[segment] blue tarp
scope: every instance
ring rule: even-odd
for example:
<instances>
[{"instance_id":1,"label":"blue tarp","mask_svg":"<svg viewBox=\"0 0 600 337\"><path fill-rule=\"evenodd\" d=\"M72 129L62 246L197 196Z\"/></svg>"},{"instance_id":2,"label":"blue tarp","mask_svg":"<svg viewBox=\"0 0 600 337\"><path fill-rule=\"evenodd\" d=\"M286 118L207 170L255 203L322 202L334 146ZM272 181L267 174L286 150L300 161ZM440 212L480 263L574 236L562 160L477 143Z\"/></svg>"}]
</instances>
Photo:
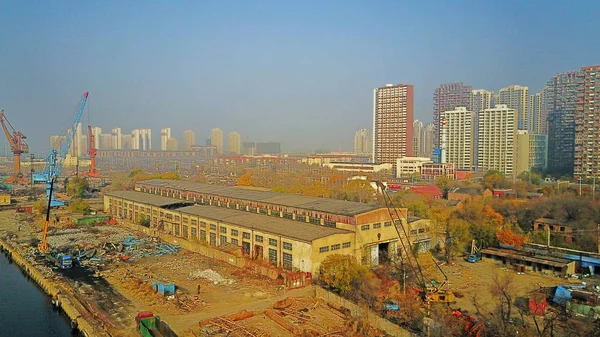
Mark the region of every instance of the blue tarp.
<instances>
[{"instance_id":1,"label":"blue tarp","mask_svg":"<svg viewBox=\"0 0 600 337\"><path fill-rule=\"evenodd\" d=\"M172 295L175 293L175 284L171 283L172 284L165 284L153 281L152 282L152 287L158 292L165 296Z\"/></svg>"},{"instance_id":2,"label":"blue tarp","mask_svg":"<svg viewBox=\"0 0 600 337\"><path fill-rule=\"evenodd\" d=\"M579 286L573 285L567 285L563 286L557 286L553 299L553 302L558 304L565 305L571 298L571 289L585 289L584 285Z\"/></svg>"}]
</instances>

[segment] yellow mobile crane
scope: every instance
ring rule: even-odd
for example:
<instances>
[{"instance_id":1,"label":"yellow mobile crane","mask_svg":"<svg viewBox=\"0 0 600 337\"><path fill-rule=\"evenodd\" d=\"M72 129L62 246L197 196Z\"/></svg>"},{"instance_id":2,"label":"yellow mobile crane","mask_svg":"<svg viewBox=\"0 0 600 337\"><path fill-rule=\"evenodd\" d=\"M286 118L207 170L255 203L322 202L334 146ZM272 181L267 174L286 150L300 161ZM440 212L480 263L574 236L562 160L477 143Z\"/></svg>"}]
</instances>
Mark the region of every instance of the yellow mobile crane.
<instances>
[{"instance_id":1,"label":"yellow mobile crane","mask_svg":"<svg viewBox=\"0 0 600 337\"><path fill-rule=\"evenodd\" d=\"M381 181L377 181L376 184L381 193L385 205L398 235L403 260L409 267L415 278L423 299L427 303L455 303L455 298L454 293L448 289L448 280L447 276L440 267L436 263L436 267L441 271L445 279L440 285L434 285L425 278L415 252L411 248L409 237L409 232L403 224L402 219L408 221L404 215L393 205L392 200L387 192L386 187Z\"/></svg>"}]
</instances>

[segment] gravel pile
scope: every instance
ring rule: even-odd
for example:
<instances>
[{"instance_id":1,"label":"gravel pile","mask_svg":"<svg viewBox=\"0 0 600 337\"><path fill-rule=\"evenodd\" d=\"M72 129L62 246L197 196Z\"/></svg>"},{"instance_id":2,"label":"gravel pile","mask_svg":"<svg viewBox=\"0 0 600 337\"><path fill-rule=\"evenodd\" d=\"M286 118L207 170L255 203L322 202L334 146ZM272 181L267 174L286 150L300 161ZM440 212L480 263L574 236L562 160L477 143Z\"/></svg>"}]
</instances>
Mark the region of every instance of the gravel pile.
<instances>
[{"instance_id":1,"label":"gravel pile","mask_svg":"<svg viewBox=\"0 0 600 337\"><path fill-rule=\"evenodd\" d=\"M205 269L207 270L200 270L190 273L190 279L195 280L200 278L205 279L214 283L215 284L231 284L235 281L234 280L225 278L217 272L210 269Z\"/></svg>"}]
</instances>

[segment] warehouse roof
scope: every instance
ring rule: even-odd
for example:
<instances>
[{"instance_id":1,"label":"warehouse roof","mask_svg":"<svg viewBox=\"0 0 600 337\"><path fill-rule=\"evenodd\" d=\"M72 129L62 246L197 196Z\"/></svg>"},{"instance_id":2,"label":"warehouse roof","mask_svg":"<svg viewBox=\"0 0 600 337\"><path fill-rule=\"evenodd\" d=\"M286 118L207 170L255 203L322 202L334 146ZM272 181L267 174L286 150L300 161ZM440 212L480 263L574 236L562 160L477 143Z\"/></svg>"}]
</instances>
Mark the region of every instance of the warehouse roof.
<instances>
[{"instance_id":1,"label":"warehouse roof","mask_svg":"<svg viewBox=\"0 0 600 337\"><path fill-rule=\"evenodd\" d=\"M230 187L218 185L213 185L183 181L158 179L137 182L149 186L168 188L206 194L211 194L217 196L265 203L334 214L346 216L353 216L380 208L376 205L324 198L295 195L264 191L251 190L234 187Z\"/></svg>"},{"instance_id":2,"label":"warehouse roof","mask_svg":"<svg viewBox=\"0 0 600 337\"><path fill-rule=\"evenodd\" d=\"M167 208L179 207L194 204L189 202L161 196L150 194L133 191L112 191L110 192L106 192L105 195L121 198L131 201L148 204L156 207Z\"/></svg>"},{"instance_id":3,"label":"warehouse roof","mask_svg":"<svg viewBox=\"0 0 600 337\"><path fill-rule=\"evenodd\" d=\"M262 215L250 213L242 211L203 205L195 205L181 208L177 210L183 214L188 214L224 223L256 230L263 232L308 242L312 242L313 240L337 234L346 234L351 232L346 230L318 225L275 217L269 217Z\"/></svg>"},{"instance_id":4,"label":"warehouse roof","mask_svg":"<svg viewBox=\"0 0 600 337\"><path fill-rule=\"evenodd\" d=\"M481 253L493 255L503 257L507 257L512 258L516 260L525 261L548 265L554 267L559 267L561 268L567 265L573 261L566 259L556 257L546 256L542 256L538 255L534 256L526 255L520 252L510 250L491 247L492 248L486 248L481 250Z\"/></svg>"}]
</instances>

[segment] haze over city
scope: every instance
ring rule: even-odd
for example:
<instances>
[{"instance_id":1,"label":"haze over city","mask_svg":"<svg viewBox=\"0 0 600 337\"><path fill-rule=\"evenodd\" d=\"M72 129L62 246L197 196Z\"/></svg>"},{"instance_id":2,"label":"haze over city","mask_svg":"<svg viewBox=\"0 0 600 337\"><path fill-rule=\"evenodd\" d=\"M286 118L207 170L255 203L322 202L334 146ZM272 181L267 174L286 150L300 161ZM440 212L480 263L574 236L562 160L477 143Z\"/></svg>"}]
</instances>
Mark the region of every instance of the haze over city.
<instances>
[{"instance_id":1,"label":"haze over city","mask_svg":"<svg viewBox=\"0 0 600 337\"><path fill-rule=\"evenodd\" d=\"M285 3L273 2L154 2L52 3L23 1L0 3L0 30L3 34L0 62L0 104L14 125L27 135L32 152L47 154L49 136L61 133L67 126L80 96L85 91L91 92L88 107L82 121L109 130L114 127L154 129L154 144L158 144L159 128L170 127L179 139L185 129L193 129L199 142L207 138L212 128L219 127L226 132L237 130L244 139L282 142L282 151L309 151L320 148L352 150L354 131L372 126L373 89L389 83L408 83L415 87L415 120L432 121L432 93L442 83L461 81L478 88L494 90L514 84L529 86L531 92L537 92L553 74L597 63L600 46L585 33L598 30L598 7L595 2L579 2L577 7L539 1L486 3L466 1L458 4L441 2L407 3L384 1L376 3L318 2Z\"/></svg>"}]
</instances>

